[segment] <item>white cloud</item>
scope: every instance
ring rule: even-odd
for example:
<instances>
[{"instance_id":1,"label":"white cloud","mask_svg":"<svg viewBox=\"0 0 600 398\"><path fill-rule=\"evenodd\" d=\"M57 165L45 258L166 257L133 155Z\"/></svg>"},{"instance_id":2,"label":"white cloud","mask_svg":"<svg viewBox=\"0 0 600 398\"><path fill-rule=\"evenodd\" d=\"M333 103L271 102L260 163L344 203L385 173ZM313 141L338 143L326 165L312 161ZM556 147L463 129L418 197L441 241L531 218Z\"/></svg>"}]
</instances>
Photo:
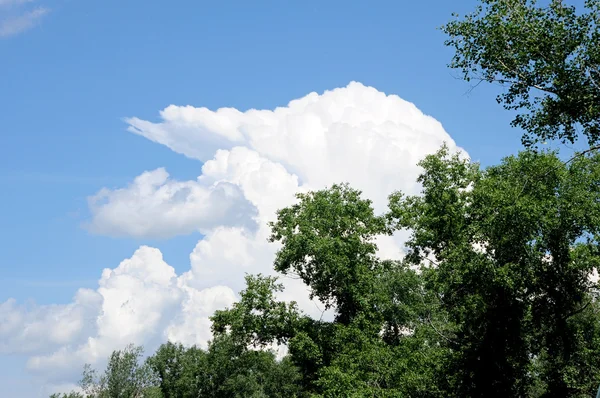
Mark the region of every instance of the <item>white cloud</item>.
<instances>
[{"instance_id":1,"label":"white cloud","mask_svg":"<svg viewBox=\"0 0 600 398\"><path fill-rule=\"evenodd\" d=\"M202 231L224 225L240 225L252 228L255 209L245 198L239 186L223 181L217 181L213 184L204 184L194 181L170 181L168 173L162 168L140 174L127 188L112 190L105 188L88 199L92 217L88 227L94 233L118 236L151 237L167 238L175 235L188 234L197 230Z\"/></svg>"},{"instance_id":2,"label":"white cloud","mask_svg":"<svg viewBox=\"0 0 600 398\"><path fill-rule=\"evenodd\" d=\"M65 305L58 305L38 306L33 303L26 305L17 305L16 301L12 299L0 304L0 354L8 354L39 352L47 351L62 345L73 343L94 333L94 321L100 307L101 298L98 293L88 289L80 289L76 294L72 303Z\"/></svg>"},{"instance_id":3,"label":"white cloud","mask_svg":"<svg viewBox=\"0 0 600 398\"><path fill-rule=\"evenodd\" d=\"M393 95L388 95L353 81L346 87L328 91L321 95L313 93L274 110L252 110L241 112L227 107L214 111L203 108L170 106L161 111L162 122L155 123L135 118L126 119L130 126L129 130L168 147L174 151L202 161L210 160L216 150L224 150L239 146L243 146L284 167L289 172L297 175L302 183L318 187L346 180L375 200L380 207L384 205L387 194L394 189L402 189L408 192L415 192L418 169L415 164L426 154L433 152L446 140L452 148L455 144L437 120L424 114L413 104Z\"/></svg>"},{"instance_id":4,"label":"white cloud","mask_svg":"<svg viewBox=\"0 0 600 398\"><path fill-rule=\"evenodd\" d=\"M15 15L6 16L0 20L0 37L7 37L16 35L35 27L43 17L48 14L50 10L44 7L38 7L30 11ZM19 2L3 0L5 5L19 4Z\"/></svg>"},{"instance_id":5,"label":"white cloud","mask_svg":"<svg viewBox=\"0 0 600 398\"><path fill-rule=\"evenodd\" d=\"M78 369L77 364L99 361L111 351L128 343L144 344L150 351L167 338L189 344L204 344L210 335L208 318L213 311L232 303L236 292L243 288L244 273L271 274L274 254L278 246L267 242L269 232L267 222L274 219L276 210L293 203L295 193L346 182L364 191L380 212L386 207L388 194L397 189L411 195L418 192L416 178L420 171L416 163L427 154L436 151L445 140L452 149L458 149L439 122L419 111L413 104L357 83L352 83L346 87L319 94L313 93L274 110L251 110L243 112L228 108L213 111L203 108L170 106L161 112L162 122L155 123L135 118L128 119L130 130L187 156L205 162L197 181L172 181L164 169L145 172L123 189L101 191L90 200L92 217L90 228L97 233L137 236L171 236L200 230L204 235L190 255L190 270L179 276L164 262L158 249L143 247L113 270L104 270L97 291L88 293L96 297L93 329L82 329L77 320L84 316L66 307L38 307L32 310L7 302L7 331L0 331L1 342L28 341L37 335L24 336L16 332L27 318L30 323L39 320L50 329L55 325L44 314L54 311L75 316L60 315L71 322L73 331L31 347L30 369L50 380L67 383L73 381L68 369ZM301 308L317 318L321 316L322 306L307 299L306 288L297 280L284 278L287 289L280 297L298 301ZM387 258L400 258L403 234L378 239L381 255Z\"/></svg>"},{"instance_id":6,"label":"white cloud","mask_svg":"<svg viewBox=\"0 0 600 398\"><path fill-rule=\"evenodd\" d=\"M236 299L236 297L232 289L226 286L215 286L201 290L198 290L188 286L185 281L185 276L180 281L180 287L185 292L186 296L181 304L180 311L166 329L166 338L170 341L177 341L189 346L196 345L206 348L206 343L211 337L209 317L218 309L222 309L231 305Z\"/></svg>"},{"instance_id":7,"label":"white cloud","mask_svg":"<svg viewBox=\"0 0 600 398\"><path fill-rule=\"evenodd\" d=\"M60 383L76 380L84 363L101 364L112 351L131 343L144 345L150 350L168 339L193 344L203 344L210 338L209 317L215 310L232 304L235 299L234 293L229 287L218 286L200 291L187 286L186 277L178 277L172 267L165 263L158 249L142 246L130 258L125 260L114 269L104 269L97 291L78 292L75 303L55 309L41 307L35 313L14 310L12 300L5 303L10 309L7 325L10 330L25 326L25 330L34 326L34 332L20 339L25 341L34 340L46 333L52 336L55 350L48 352L47 342L27 346L26 351L32 354L28 364L29 369L49 380ZM73 305L81 305L81 301L94 303L90 312L72 310ZM93 328L88 329L86 334L78 333L86 321L91 321ZM29 322L18 321L25 315L33 319Z\"/></svg>"}]
</instances>

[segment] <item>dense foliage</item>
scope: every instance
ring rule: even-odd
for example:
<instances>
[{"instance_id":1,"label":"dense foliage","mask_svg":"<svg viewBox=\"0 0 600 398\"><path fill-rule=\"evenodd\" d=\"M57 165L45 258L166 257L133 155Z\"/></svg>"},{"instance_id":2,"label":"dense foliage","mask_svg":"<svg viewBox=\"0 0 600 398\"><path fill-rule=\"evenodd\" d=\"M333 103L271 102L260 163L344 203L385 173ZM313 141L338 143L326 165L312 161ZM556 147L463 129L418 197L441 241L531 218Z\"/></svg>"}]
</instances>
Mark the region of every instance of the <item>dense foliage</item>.
<instances>
[{"instance_id":1,"label":"dense foliage","mask_svg":"<svg viewBox=\"0 0 600 398\"><path fill-rule=\"evenodd\" d=\"M418 398L479 397L583 398L593 396L600 381L600 306L597 283L590 278L600 265L600 156L596 152L600 134L600 31L600 1L588 0L583 14L557 0L542 7L529 0L484 0L475 13L444 26L456 51L452 66L463 70L465 77L506 84L508 90L497 99L507 107L521 112L513 123L526 131L524 142L529 146L541 139L576 140L580 128L591 147L565 162L556 153L527 150L485 169L445 147L422 160L421 195L391 194L387 213L376 215L371 202L345 183L298 196L297 203L279 211L269 240L282 244L273 264L276 272L301 278L311 293L336 314L332 320L314 319L301 312L295 303L279 301L276 294L284 288L273 276L249 275L237 303L212 315L214 337L206 349L166 343L143 362L141 348L131 346L112 354L105 372L99 375L86 366L80 392L52 396L56 398L147 397L406 397ZM381 260L377 255L376 237L407 229L410 233L402 261ZM287 346L287 355L279 359L271 349L277 345Z\"/></svg>"},{"instance_id":2,"label":"dense foliage","mask_svg":"<svg viewBox=\"0 0 600 398\"><path fill-rule=\"evenodd\" d=\"M583 9L579 10L561 0L546 0L539 3L534 0L482 0L475 12L445 25L443 29L448 35L447 45L455 49L455 55L450 66L459 70L467 81L494 82L503 85L505 89L496 99L507 108L518 112L513 125L525 129L524 144L531 145L541 140L557 139L573 143L581 132L591 146L600 144L600 45L600 0L585 0Z\"/></svg>"},{"instance_id":3,"label":"dense foliage","mask_svg":"<svg viewBox=\"0 0 600 398\"><path fill-rule=\"evenodd\" d=\"M214 337L207 350L167 343L141 364L141 351L133 347L113 353L105 373L98 377L87 367L82 385L84 397L319 397L367 396L388 397L590 397L600 379L600 327L595 285L589 277L600 262L598 239L600 232L600 156L580 156L565 164L555 153L526 152L506 158L500 165L484 169L444 147L422 161L422 195L408 197L398 192L390 196L389 212L376 216L370 202L347 185L336 185L328 189L298 196L299 203L279 211L277 221L273 223L271 240L283 243L274 263L278 272L300 276L312 293L336 313L333 321L315 320L302 313L295 304L278 301L275 294L283 288L274 277L250 276L238 302L228 309L217 311L212 318ZM381 261L376 254L375 236L406 228L411 231L403 261ZM286 344L289 354L279 361L269 349L275 344Z\"/></svg>"}]
</instances>

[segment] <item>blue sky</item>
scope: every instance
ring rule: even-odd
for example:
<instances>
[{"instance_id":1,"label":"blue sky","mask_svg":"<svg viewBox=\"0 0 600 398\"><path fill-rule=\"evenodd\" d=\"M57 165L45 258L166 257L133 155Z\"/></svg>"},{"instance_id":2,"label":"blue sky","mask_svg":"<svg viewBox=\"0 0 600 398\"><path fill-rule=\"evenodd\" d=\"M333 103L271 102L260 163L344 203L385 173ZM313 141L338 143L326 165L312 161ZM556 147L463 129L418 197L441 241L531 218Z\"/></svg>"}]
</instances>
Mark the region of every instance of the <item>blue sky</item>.
<instances>
[{"instance_id":1,"label":"blue sky","mask_svg":"<svg viewBox=\"0 0 600 398\"><path fill-rule=\"evenodd\" d=\"M388 94L397 94L441 122L450 136L474 158L488 165L519 149L520 133L509 128L510 116L494 102L495 88L482 85L473 91L446 67L452 52L443 46L444 35L436 28L449 19L452 11L463 13L474 8L475 1L452 2L436 0L422 2L309 0L295 2L261 1L127 1L41 0L0 6L0 19L3 23L41 8L47 10L26 29L0 37L0 134L2 141L0 148L0 227L1 255L0 303L12 297L22 303L32 299L39 304L67 304L80 287L95 288L103 268L114 268L143 244L160 248L166 261L179 273L189 270L189 255L200 237L199 232L169 239L100 236L90 233L81 225L91 220L86 198L105 188L123 187L142 172L164 166L177 180L195 179L201 172L201 163L127 131L126 117L158 121L158 111L171 104L244 109L273 109L314 91L320 93L357 81ZM21 368L27 356L0 356L0 371L15 379L30 377ZM15 395L32 396L23 383L15 381Z\"/></svg>"},{"instance_id":2,"label":"blue sky","mask_svg":"<svg viewBox=\"0 0 600 398\"><path fill-rule=\"evenodd\" d=\"M38 4L51 10L35 28L0 41L2 86L1 106L3 144L0 148L0 178L6 190L0 201L3 222L0 238L6 245L3 254L3 276L0 290L5 297L34 298L41 303L70 300L75 285L94 283L99 269L120 260L141 242L91 236L79 227L86 216L86 197L104 186L120 186L143 170L166 165L172 175L183 178L195 176L199 170L198 164L126 132L122 117L135 116L156 119L157 110L171 104L190 104L210 107L273 108L312 91L321 92L355 80L415 103L421 110L442 122L446 130L475 158L490 163L518 148L519 135L508 128L509 116L494 103L494 90L483 86L468 94L469 85L455 78L458 74L445 67L452 52L443 46L444 35L436 28L449 19L451 11L470 11L474 2L453 3L438 1L400 4L382 1L375 6L362 2L330 1L325 5L318 1L295 2L296 6L274 2L206 2L178 1L166 7L164 2L117 1L49 1ZM178 255L179 248L171 242L160 242L174 265L187 262L187 254Z\"/></svg>"}]
</instances>

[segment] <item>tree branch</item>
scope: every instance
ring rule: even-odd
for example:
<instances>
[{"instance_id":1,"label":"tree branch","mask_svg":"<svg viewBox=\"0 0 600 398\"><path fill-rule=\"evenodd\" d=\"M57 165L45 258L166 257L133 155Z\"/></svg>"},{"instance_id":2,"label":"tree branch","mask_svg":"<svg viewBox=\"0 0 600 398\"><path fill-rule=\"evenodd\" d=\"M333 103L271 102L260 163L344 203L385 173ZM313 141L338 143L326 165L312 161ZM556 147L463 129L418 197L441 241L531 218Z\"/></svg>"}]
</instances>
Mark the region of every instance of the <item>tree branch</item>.
<instances>
[{"instance_id":1,"label":"tree branch","mask_svg":"<svg viewBox=\"0 0 600 398\"><path fill-rule=\"evenodd\" d=\"M438 330L433 323L431 319L431 310L430 312L427 303L426 305L423 295L424 293L421 289L421 295L420 295L422 303L427 310L427 314L426 319L427 322L438 335L449 343L456 346L458 344L450 338L445 335Z\"/></svg>"},{"instance_id":2,"label":"tree branch","mask_svg":"<svg viewBox=\"0 0 600 398\"><path fill-rule=\"evenodd\" d=\"M497 60L504 68L507 73L511 73L519 77L523 82L527 86L535 88L539 90L550 94L557 95L556 91L550 88L534 84L527 83L528 79L521 71L511 70L501 59L497 58ZM508 81L513 84L517 84L519 82Z\"/></svg>"},{"instance_id":3,"label":"tree branch","mask_svg":"<svg viewBox=\"0 0 600 398\"><path fill-rule=\"evenodd\" d=\"M564 317L563 318L563 319L567 319L575 315L584 311L592 302L592 300L589 300L586 304L579 309L575 311L572 312Z\"/></svg>"}]
</instances>

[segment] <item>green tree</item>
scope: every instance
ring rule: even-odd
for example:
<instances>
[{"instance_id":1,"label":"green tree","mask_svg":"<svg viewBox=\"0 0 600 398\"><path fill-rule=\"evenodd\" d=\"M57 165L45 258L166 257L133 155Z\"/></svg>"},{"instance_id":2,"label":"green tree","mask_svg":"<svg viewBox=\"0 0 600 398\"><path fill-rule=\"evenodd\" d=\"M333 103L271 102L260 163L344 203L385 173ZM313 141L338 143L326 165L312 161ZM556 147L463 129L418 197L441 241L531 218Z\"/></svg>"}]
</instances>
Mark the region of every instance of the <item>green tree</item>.
<instances>
[{"instance_id":1,"label":"green tree","mask_svg":"<svg viewBox=\"0 0 600 398\"><path fill-rule=\"evenodd\" d=\"M83 377L80 383L83 393L75 392L60 395L55 393L51 398L158 398L163 397L157 386L158 381L152 369L141 361L144 349L133 345L129 345L122 350L116 350L110 356L106 370L101 375L88 364L84 365Z\"/></svg>"},{"instance_id":2,"label":"green tree","mask_svg":"<svg viewBox=\"0 0 600 398\"><path fill-rule=\"evenodd\" d=\"M359 192L345 185L335 185L329 189L298 195L299 203L279 211L277 221L271 224L272 229L271 242L278 241L284 246L277 252L274 269L284 274L292 273L299 276L310 289L312 297L318 297L328 308L335 307L338 322L347 324L360 312L372 310L373 303L369 302L367 292L372 290L380 263L375 255L377 247L373 241L376 236L387 232L385 219L375 215L370 200L362 199Z\"/></svg>"},{"instance_id":3,"label":"green tree","mask_svg":"<svg viewBox=\"0 0 600 398\"><path fill-rule=\"evenodd\" d=\"M506 158L501 165L482 170L477 165L448 152L445 147L419 164L425 169L419 180L423 187L423 195L411 197L395 194L390 199L390 219L396 227L412 229L408 259L416 264L428 263L435 265L423 271L427 289L438 296L443 310L449 317L445 342L449 349L445 367L449 380L448 395L477 397L490 396L527 396L535 379L545 397L590 396L594 376L582 370L582 355L589 361L586 368L598 366L595 328L587 329L592 315L586 309L592 302L592 286L587 277L599 261L597 238L600 225L600 157L579 157L565 165L554 153L523 152L518 156ZM532 357L537 361L533 371Z\"/></svg>"},{"instance_id":4,"label":"green tree","mask_svg":"<svg viewBox=\"0 0 600 398\"><path fill-rule=\"evenodd\" d=\"M347 396L352 392L353 396L436 396L432 372L426 370L435 368L434 359L440 348L436 343L439 336L423 333L425 315L426 299L419 274L402 262L382 261L376 256L377 247L374 241L377 236L391 232L385 217L375 215L371 201L361 198L361 192L344 184L298 196L299 203L279 211L277 221L271 224L272 232L271 240L283 243L275 259L275 269L286 274L299 275L314 295L337 313L334 322L317 321L303 315L296 316L289 344L290 358L302 372L305 389L321 396Z\"/></svg>"},{"instance_id":5,"label":"green tree","mask_svg":"<svg viewBox=\"0 0 600 398\"><path fill-rule=\"evenodd\" d=\"M252 350L240 345L240 341L227 334L219 334L209 345L208 350L192 347L186 348L180 344L168 343L164 344L144 363L139 360L142 352L140 347L128 346L125 350L113 352L105 372L99 376L88 364L84 368L84 375L81 385L84 393L55 394L50 398L104 398L123 397L166 398L170 397L221 398L263 397L268 398L290 398L303 396L300 377L297 367L287 357L277 361L274 353L267 350Z\"/></svg>"},{"instance_id":6,"label":"green tree","mask_svg":"<svg viewBox=\"0 0 600 398\"><path fill-rule=\"evenodd\" d=\"M300 315L295 302L287 303L276 300L275 294L283 290L283 285L277 282L276 278L259 275L254 276L250 275L246 276L246 288L240 293L241 299L229 309L223 310L217 310L211 318L213 333L217 336L226 334L230 336L240 349L244 349L250 345L263 348L272 343L284 344L293 336L298 324Z\"/></svg>"},{"instance_id":7,"label":"green tree","mask_svg":"<svg viewBox=\"0 0 600 398\"><path fill-rule=\"evenodd\" d=\"M274 353L268 350L256 350L241 346L230 335L219 335L211 342L208 349L210 390L200 394L199 397L226 397L236 398L249 397L282 398L289 397L293 398L302 396L301 385L299 381L300 375L296 367L287 359L277 361Z\"/></svg>"},{"instance_id":8,"label":"green tree","mask_svg":"<svg viewBox=\"0 0 600 398\"><path fill-rule=\"evenodd\" d=\"M205 376L208 368L208 357L206 352L199 348L195 347L186 348L181 344L176 344L170 342L161 345L154 355L147 359L147 363L157 376L160 389L164 398L196 398L200 392L206 389L207 381Z\"/></svg>"},{"instance_id":9,"label":"green tree","mask_svg":"<svg viewBox=\"0 0 600 398\"><path fill-rule=\"evenodd\" d=\"M600 0L586 0L582 13L560 0L552 0L539 6L535 0L482 0L475 12L450 22L442 28L449 38L445 43L456 51L450 66L461 71L465 80L495 82L504 86L505 90L497 98L497 102L518 113L512 124L525 130L522 142L528 146L540 141L555 139L570 143L576 142L579 128L591 147L600 144L600 37Z\"/></svg>"},{"instance_id":10,"label":"green tree","mask_svg":"<svg viewBox=\"0 0 600 398\"><path fill-rule=\"evenodd\" d=\"M299 311L294 303L286 304L275 299L275 293L283 288L273 277L247 276L247 288L242 291L240 301L228 309L216 312L212 318L216 344L223 344L226 337L236 357L243 358L249 346L263 348L272 343L287 343L290 355L285 359L297 369L297 383L303 392L325 397L366 396L399 396L430 397L439 396L432 378L440 347L437 343L438 336L424 330L425 309L430 310L419 274L402 262L382 261L376 257L375 236L390 232L385 217L375 215L370 201L361 198L361 193L345 184L299 196L299 203L279 211L277 221L271 224L273 233L270 240L283 243L275 262L276 270L300 276L313 294L337 312L333 322L312 319ZM237 376L246 383L237 385L247 388L253 385L246 377Z\"/></svg>"}]
</instances>

